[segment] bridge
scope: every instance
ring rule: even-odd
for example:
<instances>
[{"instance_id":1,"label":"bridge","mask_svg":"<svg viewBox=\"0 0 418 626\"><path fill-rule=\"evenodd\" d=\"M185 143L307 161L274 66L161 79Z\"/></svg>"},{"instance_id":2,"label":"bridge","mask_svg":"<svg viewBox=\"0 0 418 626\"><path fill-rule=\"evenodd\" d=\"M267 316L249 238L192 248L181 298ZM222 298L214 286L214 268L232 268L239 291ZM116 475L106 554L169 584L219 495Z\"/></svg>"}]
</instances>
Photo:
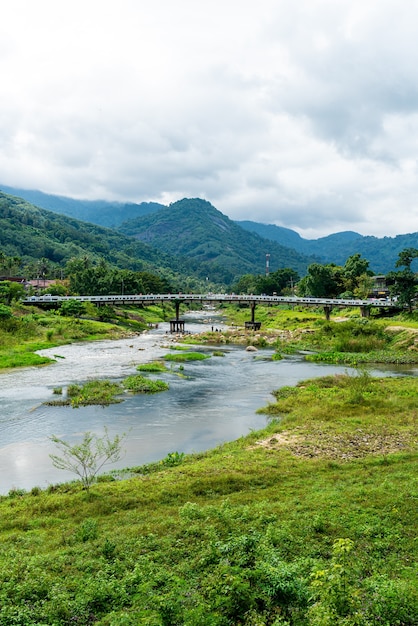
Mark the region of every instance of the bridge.
<instances>
[{"instance_id":1,"label":"bridge","mask_svg":"<svg viewBox=\"0 0 418 626\"><path fill-rule=\"evenodd\" d=\"M390 299L350 299L299 297L293 296L242 295L220 293L192 294L177 293L177 294L131 294L96 296L57 296L53 295L31 296L22 300L23 304L49 308L57 307L63 302L74 300L85 302L90 302L98 306L109 305L118 305L137 304L141 306L171 302L175 304L176 318L170 321L170 331L184 331L184 320L180 320L180 305L194 303L219 304L224 303L247 304L251 312L251 320L245 323L246 328L258 330L262 323L255 320L255 311L257 303L271 306L284 304L296 306L317 307L322 307L327 320L330 320L331 311L336 308L358 307L363 317L369 317L371 307L383 309L399 309L398 303Z\"/></svg>"}]
</instances>

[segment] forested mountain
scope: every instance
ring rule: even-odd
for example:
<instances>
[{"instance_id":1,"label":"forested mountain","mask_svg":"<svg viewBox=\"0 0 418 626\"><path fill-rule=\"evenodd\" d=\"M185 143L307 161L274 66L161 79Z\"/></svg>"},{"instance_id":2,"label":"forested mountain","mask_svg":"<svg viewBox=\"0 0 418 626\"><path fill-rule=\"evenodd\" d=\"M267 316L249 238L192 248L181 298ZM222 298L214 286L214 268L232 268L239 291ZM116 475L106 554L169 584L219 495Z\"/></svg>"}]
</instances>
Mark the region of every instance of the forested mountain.
<instances>
[{"instance_id":1,"label":"forested mountain","mask_svg":"<svg viewBox=\"0 0 418 626\"><path fill-rule=\"evenodd\" d=\"M48 194L34 190L27 190L0 185L0 190L7 194L21 198L38 207L46 209L53 212L75 218L79 220L107 227L115 228L124 221L152 212L164 207L164 205L151 202L143 202L139 204L131 203L110 202L102 200L93 201L83 200L78 200L67 197Z\"/></svg>"},{"instance_id":2,"label":"forested mountain","mask_svg":"<svg viewBox=\"0 0 418 626\"><path fill-rule=\"evenodd\" d=\"M254 233L245 230L206 201L198 198L180 200L157 212L125 222L118 228L124 233L135 237L163 251L190 259L199 266L200 276L207 275L211 281L229 283L239 276L246 273L261 274L265 272L266 253L270 253L270 268L276 269L285 267L295 269L300 275L304 275L309 264L317 260L273 242L269 242Z\"/></svg>"},{"instance_id":3,"label":"forested mountain","mask_svg":"<svg viewBox=\"0 0 418 626\"><path fill-rule=\"evenodd\" d=\"M179 270L181 266L180 262L142 242L128 237L116 231L70 218L36 207L21 199L0 192L0 251L7 256L19 256L25 265L42 258L62 266L71 258L86 255L96 260L103 259L122 268L140 270L167 267L174 271Z\"/></svg>"},{"instance_id":4,"label":"forested mountain","mask_svg":"<svg viewBox=\"0 0 418 626\"><path fill-rule=\"evenodd\" d=\"M265 238L293 248L303 254L308 255L315 255L320 258L322 263L334 263L338 265L343 265L349 256L358 253L369 261L371 269L377 274L385 274L394 269L399 253L406 248L418 248L418 233L414 233L389 237L378 238L373 236L364 236L351 231L341 232L314 240L303 239L298 233L286 228L249 221L236 222L250 232L254 232Z\"/></svg>"},{"instance_id":5,"label":"forested mountain","mask_svg":"<svg viewBox=\"0 0 418 626\"><path fill-rule=\"evenodd\" d=\"M125 267L133 263L128 254L122 252L127 240L118 239L115 231L102 238L92 224L116 228L120 228L120 232L152 245L159 253L146 246L134 249L134 258L164 266L164 255L169 253L178 259L169 263L172 267L181 266L186 273L204 278L206 275L216 282L229 283L244 273L263 273L265 269L265 253L270 253L271 270L289 266L303 276L310 262L344 264L349 256L359 253L368 260L373 272L386 274L394 269L399 253L406 248L418 248L418 233L379 238L348 231L313 240L304 239L297 232L287 228L250 221L232 221L209 203L199 199L178 201L167 207L157 203L115 203L103 201L86 201L3 186L0 188L58 215L68 215L67 225L74 233L55 237L46 229L38 243L32 242L25 253L19 242L25 233L10 237L7 230L2 234L6 248L5 253L33 257L36 249L43 250L42 256L56 260L68 257L68 243L73 239L74 246L84 250L92 245L91 253L105 256L109 253L113 263L118 258ZM70 218L81 220L85 224L82 228L74 225ZM14 205L22 207L26 204L15 196ZM51 213L47 219L56 223Z\"/></svg>"}]
</instances>

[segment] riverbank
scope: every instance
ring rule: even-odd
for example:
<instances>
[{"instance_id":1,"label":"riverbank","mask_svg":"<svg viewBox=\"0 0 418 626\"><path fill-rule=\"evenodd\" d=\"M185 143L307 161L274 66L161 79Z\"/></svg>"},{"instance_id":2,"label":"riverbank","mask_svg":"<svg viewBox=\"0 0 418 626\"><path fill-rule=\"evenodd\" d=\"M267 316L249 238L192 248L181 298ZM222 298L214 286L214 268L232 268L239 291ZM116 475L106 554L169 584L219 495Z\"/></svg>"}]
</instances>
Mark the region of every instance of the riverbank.
<instances>
[{"instance_id":1,"label":"riverbank","mask_svg":"<svg viewBox=\"0 0 418 626\"><path fill-rule=\"evenodd\" d=\"M323 314L301 309L275 309L259 306L257 310L257 319L263 320L262 328L257 331L245 330L243 326L245 315L242 310L229 306L224 311L230 325L230 329L220 332L212 331L184 338L185 343L204 343L224 345L233 344L260 347L273 347L278 355L305 352L307 359L312 361L357 366L367 364L418 364L418 316L405 314L391 318L363 318L351 311L346 316L342 314L329 321L325 320Z\"/></svg>"},{"instance_id":2,"label":"riverbank","mask_svg":"<svg viewBox=\"0 0 418 626\"><path fill-rule=\"evenodd\" d=\"M14 306L12 318L2 320L0 327L0 371L11 368L44 365L51 363L50 358L36 354L37 351L60 346L75 342L94 341L105 339L118 339L138 335L154 325L162 321L167 314L167 310L155 306L144 308L140 313L136 310L128 309L115 309L107 312L109 319L101 319L105 315L93 305L88 304L85 317L66 317L54 311L42 311L34 307Z\"/></svg>"},{"instance_id":3,"label":"riverbank","mask_svg":"<svg viewBox=\"0 0 418 626\"><path fill-rule=\"evenodd\" d=\"M150 471L120 482L105 477L85 494L78 484L55 485L44 491L35 488L28 494L13 493L0 500L0 624L79 624L160 626L164 624L256 625L321 626L332 623L347 626L417 623L415 478L417 443L416 433L418 378L372 379L364 374L355 378L340 375L307 381L280 391L267 409L272 421L266 428L204 453L175 458L178 464L158 463Z\"/></svg>"}]
</instances>

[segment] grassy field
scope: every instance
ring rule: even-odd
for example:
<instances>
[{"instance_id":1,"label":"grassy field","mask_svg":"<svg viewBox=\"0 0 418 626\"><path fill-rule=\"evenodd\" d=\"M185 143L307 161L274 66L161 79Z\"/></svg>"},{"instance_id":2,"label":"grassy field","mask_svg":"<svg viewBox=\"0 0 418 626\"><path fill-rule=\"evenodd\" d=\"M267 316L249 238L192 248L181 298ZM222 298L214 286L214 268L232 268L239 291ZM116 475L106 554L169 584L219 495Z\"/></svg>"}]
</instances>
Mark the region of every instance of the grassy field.
<instances>
[{"instance_id":1,"label":"grassy field","mask_svg":"<svg viewBox=\"0 0 418 626\"><path fill-rule=\"evenodd\" d=\"M50 487L47 491L13 492L0 500L0 625L18 624L181 625L373 625L409 625L418 624L417 579L417 491L416 476L418 379L372 379L361 370L356 377L340 376L302 382L298 387L279 390L275 402L264 409L272 418L267 428L203 454L187 456L173 454L152 468L137 468L134 477L117 482L105 477L87 493L76 483Z\"/></svg>"}]
</instances>

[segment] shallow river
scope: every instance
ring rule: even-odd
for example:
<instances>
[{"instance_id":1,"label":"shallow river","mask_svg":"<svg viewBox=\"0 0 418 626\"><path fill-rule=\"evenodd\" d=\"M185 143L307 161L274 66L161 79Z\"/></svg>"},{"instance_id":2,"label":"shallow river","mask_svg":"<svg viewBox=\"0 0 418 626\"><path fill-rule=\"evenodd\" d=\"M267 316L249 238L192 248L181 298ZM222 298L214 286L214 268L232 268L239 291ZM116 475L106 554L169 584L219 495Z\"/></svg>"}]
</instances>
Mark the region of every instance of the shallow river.
<instances>
[{"instance_id":1,"label":"shallow river","mask_svg":"<svg viewBox=\"0 0 418 626\"><path fill-rule=\"evenodd\" d=\"M170 452L198 452L240 437L263 427L267 418L255 411L272 400L271 391L285 385L292 385L301 380L335 372L347 371L346 367L311 364L296 356L275 362L270 360L271 349L247 353L243 347L225 346L225 356L184 364L183 378L173 373L156 375L170 384L169 391L157 394L128 396L122 403L103 408L94 406L78 408L45 406L43 402L54 397L52 389L76 382L81 383L89 379L104 378L117 380L136 372L136 364L152 361L166 354L173 338L166 332L168 325L160 324L159 328L130 339L75 344L39 351L57 359L53 364L40 368L28 368L0 374L0 494L6 494L11 488L24 489L72 480L75 476L53 468L49 455L57 451L48 438L53 434L73 443L77 442L86 430L102 434L105 424L111 435L126 433L124 458L109 469L135 466L162 459ZM185 327L192 332L206 330L208 326L197 322L190 316ZM376 370L377 374L417 374L417 369L391 370ZM209 318L213 313L202 313L205 322L222 328L218 319ZM214 346L199 348L212 354Z\"/></svg>"}]
</instances>

